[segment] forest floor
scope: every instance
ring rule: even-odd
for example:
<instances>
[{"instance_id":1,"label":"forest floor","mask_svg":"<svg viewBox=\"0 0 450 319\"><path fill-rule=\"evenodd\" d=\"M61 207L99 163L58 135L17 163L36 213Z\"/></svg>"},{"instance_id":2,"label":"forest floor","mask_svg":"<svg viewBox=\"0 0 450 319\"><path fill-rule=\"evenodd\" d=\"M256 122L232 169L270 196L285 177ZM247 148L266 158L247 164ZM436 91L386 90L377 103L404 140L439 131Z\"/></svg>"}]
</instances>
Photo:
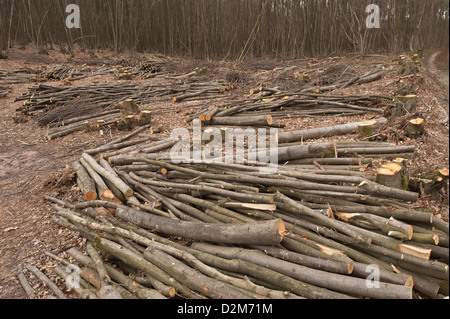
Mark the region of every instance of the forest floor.
<instances>
[{"instance_id":1,"label":"forest floor","mask_svg":"<svg viewBox=\"0 0 450 319\"><path fill-rule=\"evenodd\" d=\"M26 123L17 124L11 119L20 103L13 101L35 83L3 84L0 79L0 87L8 87L12 91L0 100L0 299L23 299L28 298L20 285L16 275L19 266L25 263L34 265L54 279L51 270L56 264L44 253L64 248L69 245L76 246L81 244L81 239L68 230L63 229L52 222L53 211L43 200L44 195L63 197L68 201L79 199L79 191L73 183L56 187L55 183L74 160L79 158L83 150L101 145L124 134L112 130L101 136L96 132L85 132L50 141L45 138L46 128L40 126L32 119ZM221 62L168 59L167 67L175 72L190 72L196 67L207 66L210 70L210 76L218 78L232 77L237 81L239 88L229 93L223 98L241 98L247 95L250 89L264 85L289 90L299 89L305 84L297 79L297 72L306 68L317 68L316 82L333 83L345 75L356 74L368 70L375 65L396 66L399 56L389 55L375 55L361 59L348 54L349 56L321 59L306 59L290 61L266 60L253 60L241 62ZM448 89L448 72L436 66L438 52L427 58L419 75L403 79L416 88L419 99L419 112L427 122L427 134L416 140L410 140L398 134L392 134L395 141L406 145L413 143L417 146L417 154L409 164L411 175L418 176L434 167L449 167L449 137L448 116L449 112ZM107 53L88 54L80 53L71 58L53 50L46 54L37 54L33 48L7 50L8 59L0 61L0 69L15 70L23 67L30 68L48 67L62 63L77 65L88 63L99 65L122 58L134 60L148 55L124 54L121 58ZM401 84L399 77L394 71L378 82L336 90L333 94L379 94L393 96ZM154 122L166 132L187 125L182 121L193 105L188 102L173 105L173 113L155 114ZM448 222L449 211L448 186L441 190L437 197L422 197L414 206L427 209ZM355 121L354 117L295 119L287 120L286 130L324 126ZM76 81L71 85L111 82L117 81L111 73ZM41 282L35 278L30 281L39 299L45 297L50 293ZM60 85L58 82L42 82L51 85ZM356 136L348 135L340 139L350 139Z\"/></svg>"}]
</instances>

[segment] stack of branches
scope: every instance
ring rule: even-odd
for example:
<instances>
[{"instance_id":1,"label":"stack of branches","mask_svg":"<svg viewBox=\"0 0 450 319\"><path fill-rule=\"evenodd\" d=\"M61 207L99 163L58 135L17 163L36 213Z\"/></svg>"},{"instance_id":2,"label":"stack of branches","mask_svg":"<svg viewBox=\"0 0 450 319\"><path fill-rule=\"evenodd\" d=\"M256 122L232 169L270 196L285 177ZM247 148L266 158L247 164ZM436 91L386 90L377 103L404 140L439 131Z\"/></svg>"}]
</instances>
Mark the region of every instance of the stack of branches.
<instances>
[{"instance_id":1,"label":"stack of branches","mask_svg":"<svg viewBox=\"0 0 450 319\"><path fill-rule=\"evenodd\" d=\"M288 87L291 87L293 82L297 88L300 81L303 87L301 91L304 93L313 92L330 92L342 88L346 88L355 85L360 85L377 81L381 79L386 75L393 70L393 68L387 69L385 67L381 68L379 66L367 68L363 70L356 70L352 67L340 62L334 63L331 61L326 60L320 63L309 63L302 67L298 66L278 67L272 70L258 73L263 74L262 79L266 85L272 85L269 83L282 83Z\"/></svg>"},{"instance_id":2,"label":"stack of branches","mask_svg":"<svg viewBox=\"0 0 450 319\"><path fill-rule=\"evenodd\" d=\"M158 61L145 60L134 66L122 66L117 69L116 78L124 80L131 80L134 78L142 79L146 79L158 77L162 77L168 73L161 70L166 62Z\"/></svg>"},{"instance_id":3,"label":"stack of branches","mask_svg":"<svg viewBox=\"0 0 450 319\"><path fill-rule=\"evenodd\" d=\"M6 97L7 94L11 92L11 89L6 87L0 86L0 98Z\"/></svg>"},{"instance_id":4,"label":"stack of branches","mask_svg":"<svg viewBox=\"0 0 450 319\"><path fill-rule=\"evenodd\" d=\"M85 201L72 203L46 196L57 213L56 223L78 233L88 240L85 254L73 249L68 253L82 265L82 273L95 275L82 278L98 278L81 287L80 297L103 297L105 291L112 291L117 298L171 298L176 295L183 298L326 298L407 298L423 297L438 298L448 294L448 224L429 213L412 209L418 194L374 182L375 176L366 176L361 169L372 163L370 158L348 158L343 151L340 156L320 156L341 149L335 147L336 143L317 143L288 146L279 152L280 162L291 161L287 165L278 166L275 174L265 170L271 164L255 163L193 162L173 163L164 151L173 145L173 141L164 138L158 141L138 137L137 131L102 147L86 151L73 165ZM55 267L62 277L68 274ZM314 168L303 166L314 162ZM304 162L291 163L294 158ZM68 262L55 255L63 264ZM378 280L369 281L375 275Z\"/></svg>"},{"instance_id":5,"label":"stack of branches","mask_svg":"<svg viewBox=\"0 0 450 319\"><path fill-rule=\"evenodd\" d=\"M94 104L90 104L90 97L83 99L77 99L67 103L51 112L46 113L40 118L41 123L48 122L49 129L46 135L49 140L68 135L75 132L82 131L96 131L106 127L114 127L120 130L131 130L137 127L144 129L150 129L152 126L152 112L139 109L138 105L133 100L128 99L119 104L114 108L105 110Z\"/></svg>"},{"instance_id":6,"label":"stack of branches","mask_svg":"<svg viewBox=\"0 0 450 319\"><path fill-rule=\"evenodd\" d=\"M311 93L287 92L283 92L277 88L261 88L251 91L252 94L259 94L259 96L242 100L230 102L225 104L205 107L197 112L186 117L186 121L189 122L197 118L211 125L224 125L225 119L230 123L236 122L238 126L240 120L248 120L249 122L256 117L265 116L280 120L285 118L308 117L333 117L365 114L369 112L374 113L383 114L386 102L392 102L392 98L385 96L381 96L329 95Z\"/></svg>"},{"instance_id":7,"label":"stack of branches","mask_svg":"<svg viewBox=\"0 0 450 319\"><path fill-rule=\"evenodd\" d=\"M24 83L38 81L38 72L40 71L35 71L28 69L8 70L4 69L0 69L0 83L5 84L11 84Z\"/></svg>"},{"instance_id":8,"label":"stack of branches","mask_svg":"<svg viewBox=\"0 0 450 319\"><path fill-rule=\"evenodd\" d=\"M17 101L23 101L23 105L17 108L15 112L20 112L26 115L34 115L45 112L55 106L61 105L69 101L88 95L90 96L90 104L95 104L100 107L105 108L109 107L125 99L138 95L139 91L139 87L131 83L111 83L81 86L53 86L41 84L41 85L28 88L28 91L14 100Z\"/></svg>"},{"instance_id":9,"label":"stack of branches","mask_svg":"<svg viewBox=\"0 0 450 319\"><path fill-rule=\"evenodd\" d=\"M91 115L95 115L101 113L106 110L94 102L93 103L94 97L90 95L86 95L82 94L79 98L72 99L58 106L54 106L49 109L45 112L43 112L37 115L36 119L39 125L42 126L56 127L64 125L67 120L72 120L78 117L83 117Z\"/></svg>"},{"instance_id":10,"label":"stack of branches","mask_svg":"<svg viewBox=\"0 0 450 319\"><path fill-rule=\"evenodd\" d=\"M337 81L328 81L334 83L327 83L323 79L323 77L320 78L321 84L320 82L315 85L301 89L301 93L317 92L330 92L338 89L345 88L349 87L353 85L360 85L377 81L381 79L391 71L382 69L382 70L377 69L372 71L363 73L353 77L345 79L344 80L340 79ZM308 73L303 73L302 76L304 82L308 82Z\"/></svg>"},{"instance_id":11,"label":"stack of branches","mask_svg":"<svg viewBox=\"0 0 450 319\"><path fill-rule=\"evenodd\" d=\"M217 97L222 97L224 92L229 90L232 86L219 81L185 84L176 84L166 87L159 85L141 87L128 82L111 84L103 84L83 86L51 86L42 84L38 86L30 87L27 92L14 101L23 101L23 105L16 108L15 121L20 122L26 121L25 116L36 115L40 125L51 127L46 138L52 139L70 134L76 131L98 129L105 126L118 123L120 119L118 105L128 100L140 105L171 98L176 102L200 100L206 97L211 98L211 94L216 94ZM151 112L166 111L169 107L153 108ZM148 110L147 114L152 113Z\"/></svg>"},{"instance_id":12,"label":"stack of branches","mask_svg":"<svg viewBox=\"0 0 450 319\"><path fill-rule=\"evenodd\" d=\"M157 101L172 99L177 102L192 100L200 100L204 98L212 98L209 94L220 94L218 96L235 87L221 81L206 82L186 84L178 83L170 85L153 85L139 86L130 82L114 83L110 83L82 86L51 86L42 84L28 88L28 92L15 99L15 102L23 101L23 105L17 108L15 112L20 112L26 115L33 115L42 111L46 111L53 106L58 106L84 95L90 95L90 103L95 104L103 108L107 108L119 102L129 99L133 99L136 103L145 104Z\"/></svg>"},{"instance_id":13,"label":"stack of branches","mask_svg":"<svg viewBox=\"0 0 450 319\"><path fill-rule=\"evenodd\" d=\"M80 69L74 66L57 65L45 70L39 74L39 78L46 81L50 81L55 80L60 81L64 80L65 81L73 81L86 78L88 77L107 74L109 71L108 67L103 66L92 70L85 68Z\"/></svg>"}]
</instances>

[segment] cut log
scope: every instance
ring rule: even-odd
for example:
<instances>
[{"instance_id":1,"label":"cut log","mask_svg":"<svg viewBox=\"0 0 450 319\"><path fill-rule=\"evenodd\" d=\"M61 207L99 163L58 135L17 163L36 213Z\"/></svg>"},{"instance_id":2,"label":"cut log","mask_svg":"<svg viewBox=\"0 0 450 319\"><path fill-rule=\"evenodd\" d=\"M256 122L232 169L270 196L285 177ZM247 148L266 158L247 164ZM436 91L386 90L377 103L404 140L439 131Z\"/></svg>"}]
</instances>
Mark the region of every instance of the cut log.
<instances>
[{"instance_id":1,"label":"cut log","mask_svg":"<svg viewBox=\"0 0 450 319\"><path fill-rule=\"evenodd\" d=\"M400 75L405 76L416 74L420 72L418 65L415 62L411 61L405 61L401 67L400 72L399 70Z\"/></svg>"},{"instance_id":2,"label":"cut log","mask_svg":"<svg viewBox=\"0 0 450 319\"><path fill-rule=\"evenodd\" d=\"M59 299L67 299L67 297L61 289L49 278L37 268L36 267L29 264L25 264L25 267L36 276L39 280L43 282L43 284L52 290L58 298Z\"/></svg>"},{"instance_id":3,"label":"cut log","mask_svg":"<svg viewBox=\"0 0 450 319\"><path fill-rule=\"evenodd\" d=\"M445 167L443 168L434 170L434 171L426 175L425 178L431 180L436 184L442 183L448 180L449 178L449 169Z\"/></svg>"},{"instance_id":4,"label":"cut log","mask_svg":"<svg viewBox=\"0 0 450 319\"><path fill-rule=\"evenodd\" d=\"M390 118L394 118L402 116L408 114L413 114L416 112L417 108L417 96L415 95L407 95L405 96L399 96L395 98L394 103L394 104L389 106L386 111L388 114Z\"/></svg>"},{"instance_id":5,"label":"cut log","mask_svg":"<svg viewBox=\"0 0 450 319\"><path fill-rule=\"evenodd\" d=\"M335 136L348 134L357 131L360 125L366 123L366 121L362 122L357 122L327 127L309 129L305 130L296 131L281 133L279 135L279 143L299 142L303 140L310 139ZM384 124L388 123L386 118L380 118L375 120L377 123Z\"/></svg>"},{"instance_id":6,"label":"cut log","mask_svg":"<svg viewBox=\"0 0 450 319\"><path fill-rule=\"evenodd\" d=\"M246 208L258 210L267 211L275 211L276 209L276 205L270 204L260 204L246 203L232 202L228 202L224 204L225 207L234 208Z\"/></svg>"},{"instance_id":7,"label":"cut log","mask_svg":"<svg viewBox=\"0 0 450 319\"><path fill-rule=\"evenodd\" d=\"M399 164L395 162L391 162L385 164L378 170L375 181L380 184L386 186L390 187L404 190L408 189L409 182L406 174L404 171L403 167Z\"/></svg>"},{"instance_id":8,"label":"cut log","mask_svg":"<svg viewBox=\"0 0 450 319\"><path fill-rule=\"evenodd\" d=\"M122 116L122 117L118 123L118 126L117 126L119 130L132 130L138 127L138 117L135 115L128 115L126 116Z\"/></svg>"},{"instance_id":9,"label":"cut log","mask_svg":"<svg viewBox=\"0 0 450 319\"><path fill-rule=\"evenodd\" d=\"M129 290L136 295L142 299L165 299L167 298L156 290L149 289L142 286L133 281L131 278L121 272L110 266L106 265L105 266L109 276L114 280L120 284L125 286ZM93 268L95 267L93 260L76 249L72 248L68 251L69 255L85 266ZM172 286L172 298L175 294L175 290Z\"/></svg>"},{"instance_id":10,"label":"cut log","mask_svg":"<svg viewBox=\"0 0 450 319\"><path fill-rule=\"evenodd\" d=\"M235 244L260 244L275 245L280 243L284 236L285 226L282 220L275 220L251 223L229 224L214 224L178 221L158 216L151 215L132 209L117 208L115 216L127 222L131 222L144 228L158 232L182 237L211 242Z\"/></svg>"},{"instance_id":11,"label":"cut log","mask_svg":"<svg viewBox=\"0 0 450 319\"><path fill-rule=\"evenodd\" d=\"M144 253L144 257L153 264L165 270L168 274L172 276L179 282L189 288L210 298L219 299L251 299L251 293L247 293L235 287L228 284L222 283L215 279L211 278L192 268L164 252L148 247Z\"/></svg>"},{"instance_id":12,"label":"cut log","mask_svg":"<svg viewBox=\"0 0 450 319\"><path fill-rule=\"evenodd\" d=\"M412 286L407 286L384 283L380 283L380 289L373 289L364 283L365 280L338 274L334 274L306 267L265 255L263 252L252 250L232 247L216 246L200 243L194 243L193 248L230 259L239 259L272 269L296 279L302 281L321 287L337 291L348 294L374 298L389 299L412 299Z\"/></svg>"},{"instance_id":13,"label":"cut log","mask_svg":"<svg viewBox=\"0 0 450 319\"><path fill-rule=\"evenodd\" d=\"M96 238L96 244L103 250L118 258L133 267L141 270L150 276L170 287L174 287L177 291L179 293L183 294L188 297L193 298L199 297L195 294L194 294L189 290L172 278L165 272L149 262L140 254L135 253L132 251L116 243L106 239L102 238Z\"/></svg>"},{"instance_id":14,"label":"cut log","mask_svg":"<svg viewBox=\"0 0 450 319\"><path fill-rule=\"evenodd\" d=\"M278 162L289 161L299 159L313 158L320 157L331 157L335 152L335 147L333 143L316 143L308 145L303 145L287 147L280 147L278 150Z\"/></svg>"},{"instance_id":15,"label":"cut log","mask_svg":"<svg viewBox=\"0 0 450 319\"><path fill-rule=\"evenodd\" d=\"M23 266L21 265L19 265L19 267L17 271L17 276L20 283L23 288L27 294L29 299L35 299L36 297L36 296L32 287L26 278L23 272Z\"/></svg>"},{"instance_id":16,"label":"cut log","mask_svg":"<svg viewBox=\"0 0 450 319\"><path fill-rule=\"evenodd\" d=\"M99 174L103 177L108 180L112 183L127 197L131 197L134 193L132 189L118 177L107 170L97 163L97 161L89 155L85 153L83 153L82 158Z\"/></svg>"},{"instance_id":17,"label":"cut log","mask_svg":"<svg viewBox=\"0 0 450 319\"><path fill-rule=\"evenodd\" d=\"M397 232L402 234L407 240L411 240L413 236L413 228L412 226L392 218L388 219L378 216L369 214L357 213L348 213L336 212L335 215L340 219L346 222L354 224L367 229L374 229L379 230L388 235L391 232Z\"/></svg>"},{"instance_id":18,"label":"cut log","mask_svg":"<svg viewBox=\"0 0 450 319\"><path fill-rule=\"evenodd\" d=\"M75 171L77 175L77 179L79 187L83 194L86 201L96 200L98 197L95 181L90 177L87 171L84 167L79 161L76 161L72 163L72 167Z\"/></svg>"},{"instance_id":19,"label":"cut log","mask_svg":"<svg viewBox=\"0 0 450 319\"><path fill-rule=\"evenodd\" d=\"M103 179L89 164L84 158L80 158L80 162L84 167L89 174L90 176L95 182L99 198L103 200L112 201L115 197L113 193L108 187Z\"/></svg>"},{"instance_id":20,"label":"cut log","mask_svg":"<svg viewBox=\"0 0 450 319\"><path fill-rule=\"evenodd\" d=\"M257 116L250 116L228 117L213 117L209 122L210 125L218 125L239 126L272 126L276 124L274 124L272 116L269 115L265 116L255 115Z\"/></svg>"},{"instance_id":21,"label":"cut log","mask_svg":"<svg viewBox=\"0 0 450 319\"><path fill-rule=\"evenodd\" d=\"M397 250L399 252L414 256L420 258L424 259L429 260L431 255L431 249L421 248L423 247L414 246L402 243L398 245Z\"/></svg>"}]
</instances>

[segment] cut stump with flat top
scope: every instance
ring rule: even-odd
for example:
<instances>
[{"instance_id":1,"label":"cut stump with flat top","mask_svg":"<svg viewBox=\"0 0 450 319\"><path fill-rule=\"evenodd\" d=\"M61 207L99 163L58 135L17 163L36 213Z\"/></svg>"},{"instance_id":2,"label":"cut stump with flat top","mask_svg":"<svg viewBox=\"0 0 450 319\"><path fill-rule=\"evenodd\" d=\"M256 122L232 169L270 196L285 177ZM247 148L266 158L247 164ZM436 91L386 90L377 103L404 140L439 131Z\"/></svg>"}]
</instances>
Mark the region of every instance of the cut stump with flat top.
<instances>
[{"instance_id":1,"label":"cut stump with flat top","mask_svg":"<svg viewBox=\"0 0 450 319\"><path fill-rule=\"evenodd\" d=\"M396 162L390 162L385 164L378 170L375 181L380 184L386 186L394 188L406 190L408 187L408 178L404 166Z\"/></svg>"}]
</instances>

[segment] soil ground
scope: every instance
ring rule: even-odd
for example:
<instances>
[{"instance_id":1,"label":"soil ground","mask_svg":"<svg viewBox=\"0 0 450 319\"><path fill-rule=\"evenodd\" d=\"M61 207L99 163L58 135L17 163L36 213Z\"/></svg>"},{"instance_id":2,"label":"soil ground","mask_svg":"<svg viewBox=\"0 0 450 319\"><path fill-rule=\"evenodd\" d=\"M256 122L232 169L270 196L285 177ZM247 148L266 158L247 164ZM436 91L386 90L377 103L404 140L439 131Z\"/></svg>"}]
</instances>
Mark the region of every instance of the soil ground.
<instances>
[{"instance_id":1,"label":"soil ground","mask_svg":"<svg viewBox=\"0 0 450 319\"><path fill-rule=\"evenodd\" d=\"M67 169L72 161L78 158L84 149L95 147L117 137L119 133L113 130L102 136L95 132L75 134L49 142L45 137L46 129L37 125L32 119L28 123L15 124L11 118L19 104L13 101L35 83L4 85L0 82L0 86L10 87L12 91L0 100L0 299L23 299L28 298L16 277L17 268L25 262L34 265L57 281L50 270L55 264L44 252L61 249L69 245L79 245L82 239L52 222L53 210L42 200L45 194L64 198L69 201L79 199L78 189L72 184L54 187L62 172ZM289 89L297 88L302 85L294 76L296 68L316 67L325 71L318 78L333 81L345 74L357 73L369 69L375 65L396 65L397 56L384 56L380 55L360 59L353 56L339 57L331 59L309 59L292 61L254 60L243 63L171 60L170 68L179 71L191 71L194 67L208 66L217 78L236 77L240 86L229 98L247 95L250 89L263 84ZM418 176L434 167L448 167L449 160L448 93L448 68L446 73L435 66L436 53L428 58L419 76L403 79L417 88L419 99L419 111L427 122L427 135L417 140L398 138L401 144L414 143L417 147L417 155L410 163L411 175ZM8 59L0 61L0 69L14 70L23 67L33 68L68 63L80 65L89 61L100 65L106 61L112 61L118 58L111 55L98 53L96 57L80 53L72 59L57 52L50 51L49 55L37 54L34 48L7 51ZM392 73L378 82L336 91L332 94L346 93L394 95L400 84L398 74ZM190 103L173 105L173 112L156 115L155 121L167 132L176 127L184 126L182 119L189 111ZM415 207L428 209L448 222L448 186L435 198L422 197ZM343 117L330 119L296 119L287 121L287 130L343 123L356 119ZM45 298L50 293L40 282L27 273L38 298ZM111 74L75 81L72 85L115 80ZM341 138L346 139L355 137L351 135ZM49 85L59 85L51 81ZM330 65L337 66L333 70ZM127 54L125 58L133 57Z\"/></svg>"}]
</instances>

